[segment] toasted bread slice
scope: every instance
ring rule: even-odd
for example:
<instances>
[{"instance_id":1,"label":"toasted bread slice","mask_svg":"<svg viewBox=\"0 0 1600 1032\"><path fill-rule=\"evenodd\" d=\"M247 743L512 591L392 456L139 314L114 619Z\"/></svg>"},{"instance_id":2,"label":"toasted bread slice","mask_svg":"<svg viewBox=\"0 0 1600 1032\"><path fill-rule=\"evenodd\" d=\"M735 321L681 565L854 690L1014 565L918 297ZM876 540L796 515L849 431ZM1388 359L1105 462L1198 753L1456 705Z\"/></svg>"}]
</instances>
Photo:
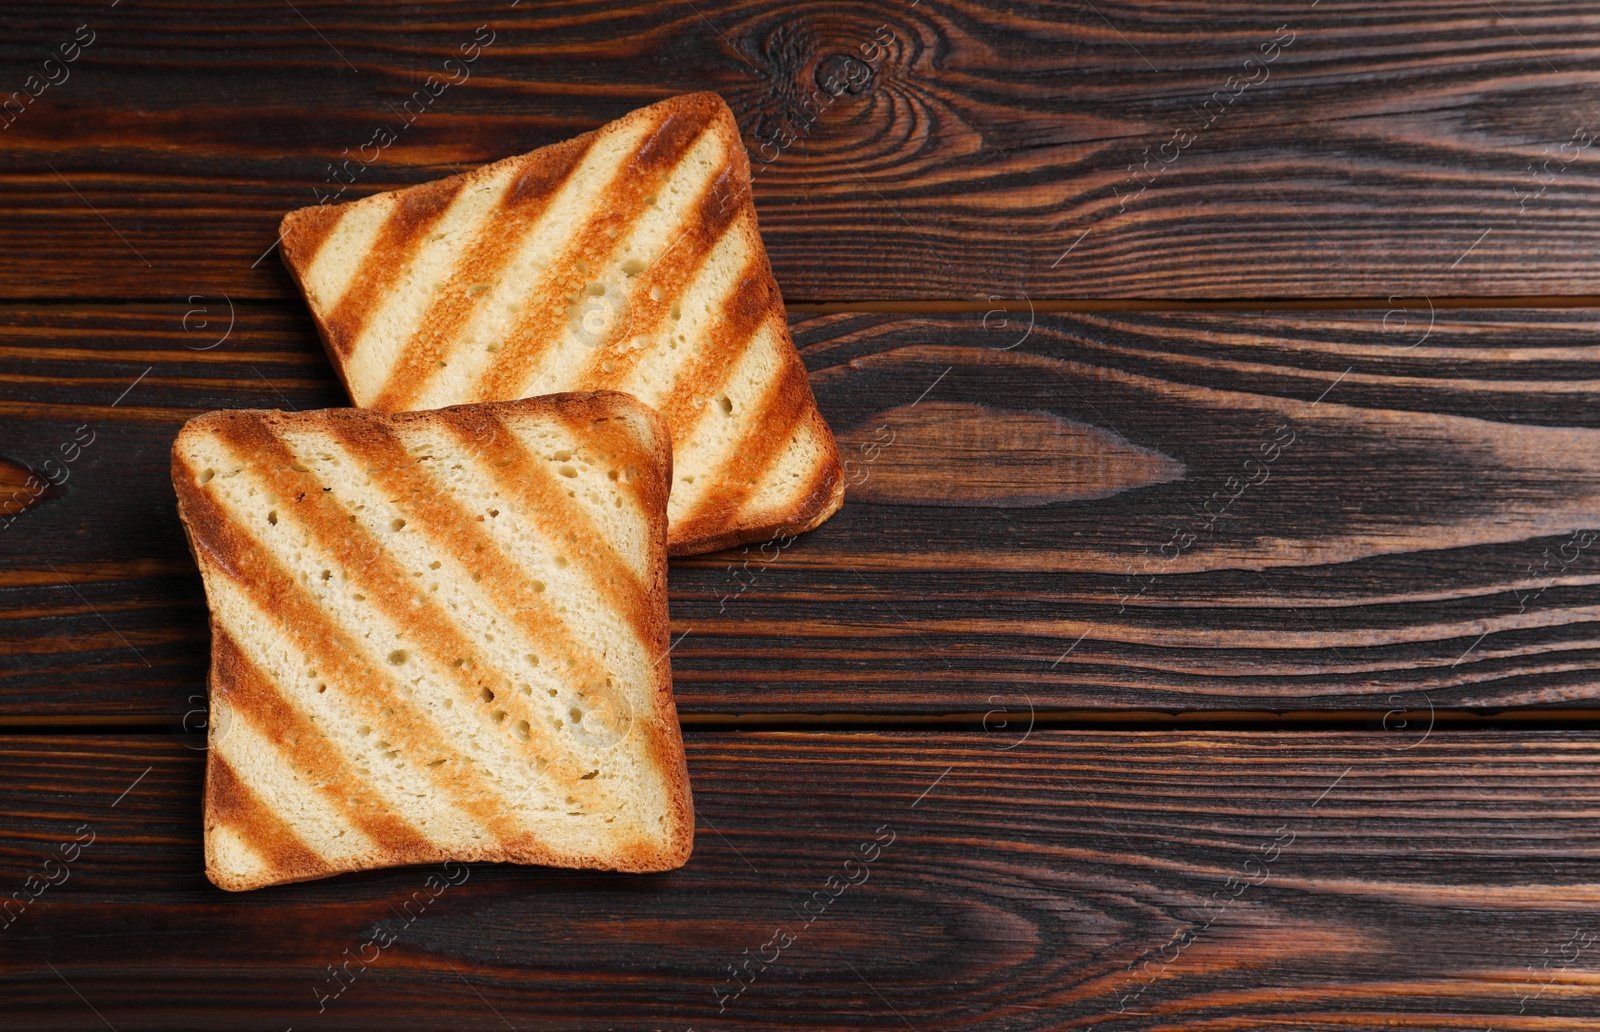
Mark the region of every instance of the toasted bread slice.
<instances>
[{"instance_id":1,"label":"toasted bread slice","mask_svg":"<svg viewBox=\"0 0 1600 1032\"><path fill-rule=\"evenodd\" d=\"M671 430L676 477L669 502L668 553L689 554L812 528L839 508L845 487L834 440L814 401L757 228L748 161L733 115L716 93L697 93L658 102L583 136L446 179L339 205L303 208L282 220L282 257L306 298L334 365L357 406L391 412L518 398L565 390L614 389L631 393L663 413Z\"/></svg>"},{"instance_id":2,"label":"toasted bread slice","mask_svg":"<svg viewBox=\"0 0 1600 1032\"><path fill-rule=\"evenodd\" d=\"M204 580L213 637L204 832L207 875L223 889L240 890L389 865L488 860L627 871L660 871L683 865L692 845L692 808L666 653L665 504L671 473L670 441L659 415L623 393L598 391L393 416L355 410L214 412L187 422L174 443L172 469L180 515Z\"/></svg>"}]
</instances>

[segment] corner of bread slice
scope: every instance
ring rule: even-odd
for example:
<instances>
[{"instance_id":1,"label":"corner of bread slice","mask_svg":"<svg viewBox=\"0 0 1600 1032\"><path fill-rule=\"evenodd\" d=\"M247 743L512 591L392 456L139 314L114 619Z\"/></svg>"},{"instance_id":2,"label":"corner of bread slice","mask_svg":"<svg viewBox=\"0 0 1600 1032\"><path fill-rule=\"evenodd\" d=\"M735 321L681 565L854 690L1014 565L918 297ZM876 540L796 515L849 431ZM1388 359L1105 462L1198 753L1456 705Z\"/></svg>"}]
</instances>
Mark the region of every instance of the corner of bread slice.
<instances>
[{"instance_id":1,"label":"corner of bread slice","mask_svg":"<svg viewBox=\"0 0 1600 1032\"><path fill-rule=\"evenodd\" d=\"M692 804L666 654L665 540L671 440L658 415L626 394L599 391L396 415L349 410L211 413L185 425L173 447L173 474L183 520L201 571L212 623L211 711L204 819L207 876L234 891L392 865L483 860L627 871L660 871L682 865L693 842Z\"/></svg>"},{"instance_id":2,"label":"corner of bread slice","mask_svg":"<svg viewBox=\"0 0 1600 1032\"><path fill-rule=\"evenodd\" d=\"M532 393L612 389L630 392L663 414L673 439L669 550L684 555L813 528L840 506L844 486L836 447L821 417L787 328L784 306L760 234L750 187L749 160L733 112L715 92L699 92L664 99L578 137L447 180L349 204L330 230L327 212L308 212L304 229L287 221L285 258L294 268L335 368L358 406L388 412L509 399ZM437 216L436 229L418 229Z\"/></svg>"},{"instance_id":3,"label":"corner of bread slice","mask_svg":"<svg viewBox=\"0 0 1600 1032\"><path fill-rule=\"evenodd\" d=\"M675 460L676 477L669 507L669 556L700 554L748 543L772 541L815 529L843 505L845 482L837 442L818 408L804 367L789 335L781 304L764 317L764 328L743 345L744 354L729 364L734 371L718 384L697 389L717 399L709 414L699 420L689 446L681 448Z\"/></svg>"}]
</instances>

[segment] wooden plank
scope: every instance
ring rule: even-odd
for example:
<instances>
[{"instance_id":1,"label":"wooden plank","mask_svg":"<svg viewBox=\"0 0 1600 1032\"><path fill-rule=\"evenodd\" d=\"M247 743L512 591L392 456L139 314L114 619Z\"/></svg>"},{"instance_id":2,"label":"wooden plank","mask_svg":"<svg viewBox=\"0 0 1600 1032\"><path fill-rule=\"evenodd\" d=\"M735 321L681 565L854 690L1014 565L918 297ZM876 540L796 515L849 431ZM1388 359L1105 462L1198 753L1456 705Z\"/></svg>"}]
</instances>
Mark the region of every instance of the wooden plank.
<instances>
[{"instance_id":1,"label":"wooden plank","mask_svg":"<svg viewBox=\"0 0 1600 1032\"><path fill-rule=\"evenodd\" d=\"M670 578L676 688L682 713L981 713L991 709L1364 710L1590 705L1600 693L1593 586L1600 581L1600 419L1587 402L1600 377L1592 311L1413 312L1394 312L1037 315L796 317L794 323L820 404L849 457L847 505L822 528L793 542L674 562ZM0 351L0 458L60 479L0 529L0 717L193 719L208 659L204 602L173 511L166 449L183 418L215 406L327 406L343 400L301 312L251 305L218 347L225 321L182 329L186 306L12 309ZM69 463L61 447L94 435Z\"/></svg>"},{"instance_id":2,"label":"wooden plank","mask_svg":"<svg viewBox=\"0 0 1600 1032\"><path fill-rule=\"evenodd\" d=\"M0 975L10 1017L30 1028L90 1028L98 1014L113 1027L216 1028L247 1015L262 1028L813 1028L822 1027L1178 1029L1243 1027L1509 1029L1596 1028L1600 840L1591 803L1600 788L1600 736L1591 733L1437 734L1423 743L1381 734L1106 734L1035 732L1031 736L863 734L690 735L689 755L697 808L697 851L678 873L626 876L489 865L399 869L231 896L202 876L198 794L203 755L174 740L137 737L0 739L0 765L8 790L0 863L5 892L40 893L0 931Z\"/></svg>"},{"instance_id":3,"label":"wooden plank","mask_svg":"<svg viewBox=\"0 0 1600 1032\"><path fill-rule=\"evenodd\" d=\"M1600 15L1579 0L1488 8L1480 2L1203 5L1049 0L1021 9L991 0L891 0L799 10L779 0L749 0L712 9L656 0L592 4L436 5L398 19L377 0L259 2L232 4L225 22L194 6L47 5L15 14L0 47L14 109L0 112L0 298L176 298L198 293L286 299L293 288L269 252L281 214L343 188L345 198L418 181L571 136L664 95L712 87L732 103L758 165L756 199L780 284L790 301L892 297L1219 297L1600 294L1600 173L1592 154L1600 117L1590 99L1600 53ZM75 62L43 65L65 45Z\"/></svg>"}]
</instances>

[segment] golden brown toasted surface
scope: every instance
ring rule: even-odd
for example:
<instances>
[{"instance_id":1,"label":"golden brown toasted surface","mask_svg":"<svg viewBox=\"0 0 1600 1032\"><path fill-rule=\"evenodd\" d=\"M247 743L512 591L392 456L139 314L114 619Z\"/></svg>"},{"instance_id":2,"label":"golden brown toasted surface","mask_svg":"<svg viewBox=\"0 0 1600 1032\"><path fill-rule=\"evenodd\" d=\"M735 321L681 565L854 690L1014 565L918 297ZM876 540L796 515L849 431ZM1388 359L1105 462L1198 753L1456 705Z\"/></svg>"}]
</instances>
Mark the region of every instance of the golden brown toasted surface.
<instances>
[{"instance_id":1,"label":"golden brown toasted surface","mask_svg":"<svg viewBox=\"0 0 1600 1032\"><path fill-rule=\"evenodd\" d=\"M244 889L393 864L482 859L638 871L679 867L692 847L692 812L666 654L665 535L671 456L668 431L657 413L623 393L595 392L391 415L353 410L211 413L186 423L173 447L173 475L182 519L205 583L213 630L212 709L205 807L207 874L222 888Z\"/></svg>"},{"instance_id":2,"label":"golden brown toasted surface","mask_svg":"<svg viewBox=\"0 0 1600 1032\"><path fill-rule=\"evenodd\" d=\"M676 467L669 507L668 550L684 555L817 526L843 503L843 479L834 438L819 412L787 327L783 305L760 238L750 191L749 165L733 115L715 93L696 93L659 102L580 137L446 179L341 205L300 209L283 219L283 258L306 297L331 359L358 407L394 412L571 390L610 389L628 392L661 411L671 432Z\"/></svg>"}]
</instances>

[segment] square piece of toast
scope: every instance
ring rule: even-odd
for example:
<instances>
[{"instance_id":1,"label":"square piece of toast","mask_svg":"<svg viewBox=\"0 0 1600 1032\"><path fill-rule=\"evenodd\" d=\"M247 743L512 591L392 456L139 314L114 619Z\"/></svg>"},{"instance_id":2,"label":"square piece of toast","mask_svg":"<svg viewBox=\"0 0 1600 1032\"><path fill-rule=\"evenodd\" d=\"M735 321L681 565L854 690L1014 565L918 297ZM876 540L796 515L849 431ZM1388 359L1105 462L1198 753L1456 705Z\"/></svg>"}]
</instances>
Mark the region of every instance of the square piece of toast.
<instances>
[{"instance_id":1,"label":"square piece of toast","mask_svg":"<svg viewBox=\"0 0 1600 1032\"><path fill-rule=\"evenodd\" d=\"M672 435L675 472L669 503L668 554L690 554L812 529L839 508L845 488L834 438L816 407L759 234L750 189L749 162L732 112L715 93L695 93L645 107L588 134L445 179L338 205L312 206L289 213L282 223L282 257L307 300L331 360L356 406L391 413L573 390L615 389L630 393L662 412Z\"/></svg>"},{"instance_id":2,"label":"square piece of toast","mask_svg":"<svg viewBox=\"0 0 1600 1032\"><path fill-rule=\"evenodd\" d=\"M657 413L622 392L592 392L392 415L349 409L304 412L218 411L185 423L173 446L172 471L180 515L204 581L213 638L204 827L207 875L223 889L239 890L391 865L483 860L640 872L673 869L687 861L693 836L692 807L666 652L666 501L672 462L667 430Z\"/></svg>"}]
</instances>

